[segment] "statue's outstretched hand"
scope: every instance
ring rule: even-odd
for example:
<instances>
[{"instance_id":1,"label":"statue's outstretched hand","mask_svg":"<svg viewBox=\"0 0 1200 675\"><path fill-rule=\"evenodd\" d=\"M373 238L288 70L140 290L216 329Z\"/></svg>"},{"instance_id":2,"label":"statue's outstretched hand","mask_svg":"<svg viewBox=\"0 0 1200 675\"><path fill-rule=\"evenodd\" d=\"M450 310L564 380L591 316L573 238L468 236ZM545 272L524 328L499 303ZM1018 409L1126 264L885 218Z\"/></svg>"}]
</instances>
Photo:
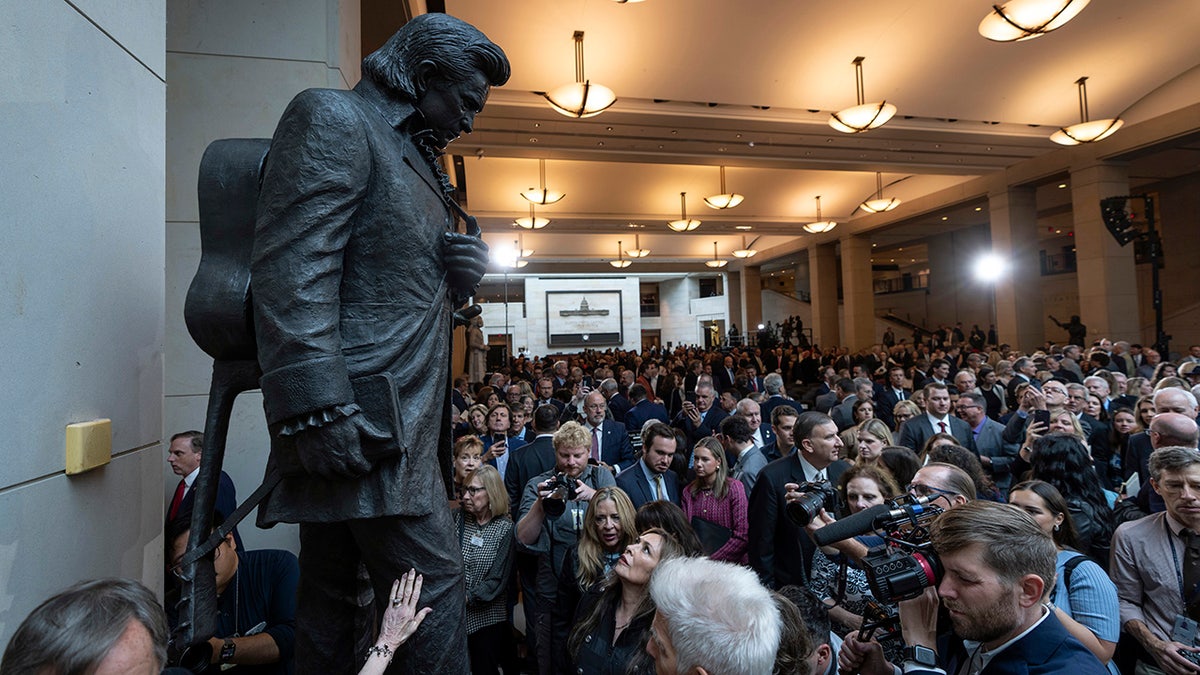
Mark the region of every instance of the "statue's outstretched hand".
<instances>
[{"instance_id":1,"label":"statue's outstretched hand","mask_svg":"<svg viewBox=\"0 0 1200 675\"><path fill-rule=\"evenodd\" d=\"M443 239L443 255L447 281L453 290L463 296L473 295L476 287L485 274L488 261L488 246L481 238L454 232L446 232Z\"/></svg>"},{"instance_id":2,"label":"statue's outstretched hand","mask_svg":"<svg viewBox=\"0 0 1200 675\"><path fill-rule=\"evenodd\" d=\"M355 413L318 427L310 427L299 432L296 437L297 452L302 465L309 474L333 480L355 478L368 473L373 464L365 458L362 449L364 443L388 442L390 436L371 424L362 413Z\"/></svg>"},{"instance_id":3,"label":"statue's outstretched hand","mask_svg":"<svg viewBox=\"0 0 1200 675\"><path fill-rule=\"evenodd\" d=\"M479 304L474 304L453 312L453 327L465 326L469 325L472 319L482 313L482 308Z\"/></svg>"}]
</instances>

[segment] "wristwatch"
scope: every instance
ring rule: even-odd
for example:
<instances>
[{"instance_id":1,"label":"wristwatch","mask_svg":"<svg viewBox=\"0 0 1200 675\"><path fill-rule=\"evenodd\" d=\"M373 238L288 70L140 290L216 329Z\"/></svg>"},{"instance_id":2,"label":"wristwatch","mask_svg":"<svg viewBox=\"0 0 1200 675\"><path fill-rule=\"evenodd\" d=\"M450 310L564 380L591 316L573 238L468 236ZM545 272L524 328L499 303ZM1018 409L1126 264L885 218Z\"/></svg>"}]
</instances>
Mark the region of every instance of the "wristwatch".
<instances>
[{"instance_id":1,"label":"wristwatch","mask_svg":"<svg viewBox=\"0 0 1200 675\"><path fill-rule=\"evenodd\" d=\"M901 653L903 661L910 661L922 666L930 668L938 668L936 652L932 649L921 645L911 645L904 648Z\"/></svg>"},{"instance_id":2,"label":"wristwatch","mask_svg":"<svg viewBox=\"0 0 1200 675\"><path fill-rule=\"evenodd\" d=\"M219 657L219 663L222 664L230 663L235 654L236 648L236 643L230 638L225 638L224 642L221 649Z\"/></svg>"}]
</instances>

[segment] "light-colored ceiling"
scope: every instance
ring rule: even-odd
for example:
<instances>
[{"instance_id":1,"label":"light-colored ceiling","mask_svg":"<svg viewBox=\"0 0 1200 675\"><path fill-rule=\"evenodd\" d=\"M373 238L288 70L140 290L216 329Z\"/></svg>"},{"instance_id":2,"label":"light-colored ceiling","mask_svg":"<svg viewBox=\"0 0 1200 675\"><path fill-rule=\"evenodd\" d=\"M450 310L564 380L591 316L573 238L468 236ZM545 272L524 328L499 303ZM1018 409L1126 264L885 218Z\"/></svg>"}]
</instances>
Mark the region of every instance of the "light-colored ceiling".
<instances>
[{"instance_id":1,"label":"light-colored ceiling","mask_svg":"<svg viewBox=\"0 0 1200 675\"><path fill-rule=\"evenodd\" d=\"M450 146L469 210L477 215L493 248L510 245L517 235L511 219L529 213L519 191L538 185L538 158L546 158L546 185L568 194L559 204L537 209L552 224L523 235L523 245L536 251L524 272L615 272L603 262L615 256L618 238L631 249L635 233L653 254L624 272L700 272L702 258L711 258L713 240L724 258L748 236L759 249L795 249L801 223L816 220L815 196L821 195L823 216L846 223L865 216L856 206L875 191L875 171L882 171L886 195L909 201L1057 150L1047 137L1057 127L1079 121L1076 79L1087 75L1091 118L1122 116L1129 126L1199 100L1200 54L1196 0L1093 0L1067 27L1022 43L992 43L979 35L976 26L992 5L986 0L654 0L626 4L602 0L445 0L446 11L475 25L506 50L512 64L512 79L493 93L473 132ZM594 119L573 120L552 111L538 93L573 80L573 31L583 30L587 77L615 90L619 101ZM950 228L987 223L986 201L973 199L871 233L880 247L901 244ZM866 100L893 102L900 111L884 128L846 136L827 127L828 113L855 104L853 58L863 55ZM1144 173L1196 171L1200 165L1194 146L1160 148L1157 157L1172 153L1170 167L1142 166ZM727 188L747 196L741 207L719 212L702 205L702 197L719 192L718 165L727 165ZM687 213L704 222L693 234L672 233L665 222L679 217L680 192L687 192ZM1056 208L1070 200L1049 184L1039 191L1039 209Z\"/></svg>"}]
</instances>

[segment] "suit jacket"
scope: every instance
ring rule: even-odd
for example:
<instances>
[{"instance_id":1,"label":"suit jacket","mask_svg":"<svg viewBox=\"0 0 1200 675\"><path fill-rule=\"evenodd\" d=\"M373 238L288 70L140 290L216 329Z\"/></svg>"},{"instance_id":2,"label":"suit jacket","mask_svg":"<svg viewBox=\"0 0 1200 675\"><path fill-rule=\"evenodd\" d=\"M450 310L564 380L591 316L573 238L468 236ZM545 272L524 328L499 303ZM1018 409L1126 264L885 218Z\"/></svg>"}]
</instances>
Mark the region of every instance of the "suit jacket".
<instances>
[{"instance_id":1,"label":"suit jacket","mask_svg":"<svg viewBox=\"0 0 1200 675\"><path fill-rule=\"evenodd\" d=\"M713 380L716 391L718 394L734 386L734 381L736 374L736 367L732 374L723 366L715 366L713 369Z\"/></svg>"},{"instance_id":2,"label":"suit jacket","mask_svg":"<svg viewBox=\"0 0 1200 675\"><path fill-rule=\"evenodd\" d=\"M669 424L670 418L666 409L661 403L652 402L648 399L644 399L631 407L625 416L625 427L629 433L640 433L643 426L647 420L654 419Z\"/></svg>"},{"instance_id":3,"label":"suit jacket","mask_svg":"<svg viewBox=\"0 0 1200 675\"><path fill-rule=\"evenodd\" d=\"M765 448L774 444L776 437L775 433L768 422L764 419L760 424L759 431L763 442L757 446L761 448Z\"/></svg>"},{"instance_id":4,"label":"suit jacket","mask_svg":"<svg viewBox=\"0 0 1200 675\"><path fill-rule=\"evenodd\" d=\"M1070 672L1074 675L1107 675L1109 669L1079 642L1069 634L1054 614L1050 613L1036 628L995 656L982 671L980 675L1057 675ZM939 640L939 659L948 673L956 673L964 660L970 658L958 637L950 636L948 640ZM907 671L913 675L926 675L937 671L918 669Z\"/></svg>"},{"instance_id":5,"label":"suit jacket","mask_svg":"<svg viewBox=\"0 0 1200 675\"><path fill-rule=\"evenodd\" d=\"M815 545L804 529L798 527L787 517L784 485L788 483L802 483L807 480L797 452L787 457L770 462L759 473L749 501L749 562L766 586L775 589L791 584L804 585L808 582ZM850 465L840 460L826 468L826 475L830 483L836 485L840 476Z\"/></svg>"},{"instance_id":6,"label":"suit jacket","mask_svg":"<svg viewBox=\"0 0 1200 675\"><path fill-rule=\"evenodd\" d=\"M853 406L857 401L857 396L852 394L844 398L842 402L832 408L829 413L830 417L837 424L839 432L853 426Z\"/></svg>"},{"instance_id":7,"label":"suit jacket","mask_svg":"<svg viewBox=\"0 0 1200 675\"><path fill-rule=\"evenodd\" d=\"M636 384L640 384L645 388L647 400L655 403L658 399L657 393L651 384L649 378L642 376L638 376L635 381Z\"/></svg>"},{"instance_id":8,"label":"suit jacket","mask_svg":"<svg viewBox=\"0 0 1200 675\"><path fill-rule=\"evenodd\" d=\"M747 387L750 392L765 392L765 385L761 376L757 376L751 380L748 380Z\"/></svg>"},{"instance_id":9,"label":"suit jacket","mask_svg":"<svg viewBox=\"0 0 1200 675\"><path fill-rule=\"evenodd\" d=\"M515 523L519 515L521 500L525 486L532 478L554 468L555 464L555 456L551 434L542 434L529 443L513 451L513 455L509 460L504 477L505 486L510 500L510 510Z\"/></svg>"},{"instance_id":10,"label":"suit jacket","mask_svg":"<svg viewBox=\"0 0 1200 675\"><path fill-rule=\"evenodd\" d=\"M885 422L891 429L895 430L895 422L893 412L895 406L899 401L894 390L891 386L877 385L875 387L874 398L875 404L875 416ZM906 400L911 399L912 391L903 389Z\"/></svg>"},{"instance_id":11,"label":"suit jacket","mask_svg":"<svg viewBox=\"0 0 1200 675\"><path fill-rule=\"evenodd\" d=\"M919 454L926 441L938 432L934 430L927 414L922 414L907 421L903 426L896 444L912 449ZM949 415L949 433L957 439L960 445L972 451L977 452L973 431L967 423L953 415Z\"/></svg>"},{"instance_id":12,"label":"suit jacket","mask_svg":"<svg viewBox=\"0 0 1200 675\"><path fill-rule=\"evenodd\" d=\"M466 400L462 393L456 389L452 389L451 393L452 399L452 404L458 409L460 413L465 413L470 404Z\"/></svg>"},{"instance_id":13,"label":"suit jacket","mask_svg":"<svg viewBox=\"0 0 1200 675\"><path fill-rule=\"evenodd\" d=\"M451 462L451 434L445 415L450 398L451 313L454 304L441 253L444 234L455 229L455 221L438 176L405 130L416 109L365 77L351 91L312 89L297 94L280 118L263 169L251 259L251 294L264 408L273 443L268 468L279 469L285 476L258 509L258 523L265 528L279 522L330 522L397 515L420 516L445 507ZM353 405L392 438L363 450L374 463L371 471L358 479L331 481L309 475L298 462L293 432L337 418Z\"/></svg>"},{"instance_id":14,"label":"suit jacket","mask_svg":"<svg viewBox=\"0 0 1200 675\"><path fill-rule=\"evenodd\" d=\"M615 393L608 401L608 408L610 413L615 420L623 423L626 415L631 406L628 399L622 393Z\"/></svg>"},{"instance_id":15,"label":"suit jacket","mask_svg":"<svg viewBox=\"0 0 1200 675\"><path fill-rule=\"evenodd\" d=\"M600 426L601 432L600 447L601 461L610 466L623 470L631 466L636 459L628 433L623 425L615 421L606 419Z\"/></svg>"},{"instance_id":16,"label":"suit jacket","mask_svg":"<svg viewBox=\"0 0 1200 675\"><path fill-rule=\"evenodd\" d=\"M1013 478L1011 474L1014 460L1019 456L1019 443L1007 443L1002 438L1005 426L990 418L985 418L984 425L975 441L979 455L990 457L992 462L991 475L994 483L1002 495L1006 495Z\"/></svg>"},{"instance_id":17,"label":"suit jacket","mask_svg":"<svg viewBox=\"0 0 1200 675\"><path fill-rule=\"evenodd\" d=\"M826 393L818 395L815 399L814 404L814 410L828 414L833 407L838 404L837 396L836 392L831 391Z\"/></svg>"},{"instance_id":18,"label":"suit jacket","mask_svg":"<svg viewBox=\"0 0 1200 675\"><path fill-rule=\"evenodd\" d=\"M728 417L728 413L723 410L718 403L714 401L710 408L702 415L700 425L695 425L685 413L681 412L673 421L673 425L683 431L687 435L689 442L689 447L693 446L701 439L712 435L718 431L721 421Z\"/></svg>"},{"instance_id":19,"label":"suit jacket","mask_svg":"<svg viewBox=\"0 0 1200 675\"><path fill-rule=\"evenodd\" d=\"M215 504L216 511L226 518L236 509L238 503L235 486L231 478L225 471L221 471L219 479ZM192 511L195 499L194 482L193 486L186 491L179 507L176 517ZM232 530L239 550L244 550L240 535L236 527ZM169 516L170 501L167 506Z\"/></svg>"},{"instance_id":20,"label":"suit jacket","mask_svg":"<svg viewBox=\"0 0 1200 675\"><path fill-rule=\"evenodd\" d=\"M783 405L788 405L796 410L797 416L801 411L802 406L799 402L781 395L772 395L759 406L764 424L771 422L773 410Z\"/></svg>"},{"instance_id":21,"label":"suit jacket","mask_svg":"<svg viewBox=\"0 0 1200 675\"><path fill-rule=\"evenodd\" d=\"M635 510L639 508L644 504L655 501L654 492L640 465L636 464L621 472L617 478L616 485L626 492L633 504ZM671 502L679 506L681 497L678 476L672 471L668 470L663 475L664 483Z\"/></svg>"}]
</instances>

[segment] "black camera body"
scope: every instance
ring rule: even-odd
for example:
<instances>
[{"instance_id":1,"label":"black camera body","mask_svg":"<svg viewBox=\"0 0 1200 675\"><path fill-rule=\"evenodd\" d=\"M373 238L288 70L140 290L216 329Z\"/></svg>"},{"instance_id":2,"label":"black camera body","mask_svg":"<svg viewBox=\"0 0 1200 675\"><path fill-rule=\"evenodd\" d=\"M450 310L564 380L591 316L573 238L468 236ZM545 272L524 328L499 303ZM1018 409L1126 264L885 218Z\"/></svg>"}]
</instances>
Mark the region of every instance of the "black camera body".
<instances>
[{"instance_id":1,"label":"black camera body","mask_svg":"<svg viewBox=\"0 0 1200 675\"><path fill-rule=\"evenodd\" d=\"M577 495L576 484L576 479L562 472L557 472L549 481L550 493L542 498L543 509L547 516L552 519L560 517L565 512L566 501L575 499Z\"/></svg>"},{"instance_id":2,"label":"black camera body","mask_svg":"<svg viewBox=\"0 0 1200 675\"><path fill-rule=\"evenodd\" d=\"M889 505L894 507L890 517L878 523L877 529L887 543L871 548L861 562L873 595L882 602L893 603L918 597L928 588L937 586L944 574L944 567L929 541L929 525L944 511L940 507L928 505L929 498L916 498L905 496L894 501Z\"/></svg>"},{"instance_id":3,"label":"black camera body","mask_svg":"<svg viewBox=\"0 0 1200 675\"><path fill-rule=\"evenodd\" d=\"M828 482L809 481L799 485L797 489L801 494L800 498L787 504L786 509L787 515L792 522L799 527L805 527L814 519L823 508L833 510L837 503L837 490Z\"/></svg>"}]
</instances>

